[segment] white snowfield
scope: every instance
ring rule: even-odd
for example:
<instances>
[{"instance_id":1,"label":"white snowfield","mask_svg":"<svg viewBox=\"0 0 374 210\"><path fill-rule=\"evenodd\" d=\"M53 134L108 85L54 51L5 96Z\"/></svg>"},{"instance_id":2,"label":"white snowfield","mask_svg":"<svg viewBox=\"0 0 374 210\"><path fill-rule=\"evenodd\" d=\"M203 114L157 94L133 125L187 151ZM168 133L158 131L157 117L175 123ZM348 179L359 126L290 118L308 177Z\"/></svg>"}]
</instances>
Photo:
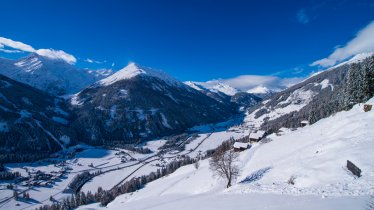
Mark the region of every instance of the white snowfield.
<instances>
[{"instance_id":1,"label":"white snowfield","mask_svg":"<svg viewBox=\"0 0 374 210\"><path fill-rule=\"evenodd\" d=\"M374 155L374 131L372 123L374 119L374 111L364 112L362 104L356 106L351 110L338 113L333 116L321 120L314 124L280 136L271 135L270 137L273 141L263 144L256 144L250 149L240 153L240 163L241 173L235 184L226 190L224 181L214 177L209 168L208 160L201 161L200 167L196 170L192 164L181 168L174 173L148 184L142 189L134 193L121 195L106 207L102 207L98 204L92 204L78 209L130 209L134 210L147 209L163 210L168 209L210 209L214 210L227 209L278 209L284 210L315 209L337 209L342 210L365 209L370 195L374 194L374 167L373 163ZM358 178L345 168L347 159L351 161L362 170L362 176ZM374 104L374 98L367 103Z\"/></svg>"}]
</instances>

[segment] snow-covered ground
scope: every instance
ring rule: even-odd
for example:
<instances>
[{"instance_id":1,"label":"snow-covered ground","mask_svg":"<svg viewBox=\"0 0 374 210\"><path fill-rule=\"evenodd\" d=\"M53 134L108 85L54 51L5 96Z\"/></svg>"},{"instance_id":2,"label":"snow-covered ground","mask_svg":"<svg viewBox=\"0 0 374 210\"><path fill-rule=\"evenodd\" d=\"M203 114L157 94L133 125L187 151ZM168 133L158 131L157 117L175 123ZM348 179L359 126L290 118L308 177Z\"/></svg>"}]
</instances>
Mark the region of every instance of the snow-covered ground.
<instances>
[{"instance_id":1,"label":"snow-covered ground","mask_svg":"<svg viewBox=\"0 0 374 210\"><path fill-rule=\"evenodd\" d=\"M32 172L41 171L47 173L57 172L64 168L70 168L67 174L53 182L48 186L33 186L28 192L33 200L29 202L16 201L13 199L3 203L1 201L13 196L12 190L5 189L8 182L0 182L0 209L34 209L44 204L50 204L49 199L52 195L54 199L60 200L72 194L63 192L68 186L71 180L77 175L85 171L94 172L101 171L105 173L95 177L84 185L80 191L87 192L96 192L99 186L105 189L110 189L125 179L127 180L154 172L163 165L182 155L188 155L191 157L195 157L200 153L204 154L207 150L215 148L223 142L231 137L240 138L248 134L248 132L226 131L225 127L229 126L234 121L220 123L204 126L200 126L201 131L198 132L198 137L193 139L187 143L184 151L170 150L160 156L161 147L165 144L167 140L161 139L148 142L142 146L149 149L154 153L146 154L142 154L122 149L111 150L83 145L76 146L85 149L77 153L72 157L66 159L56 158L49 160L44 160L31 163L7 164L8 170L20 172L22 176L28 176L27 170ZM29 189L21 184L16 185L18 192ZM65 149L62 153L66 154L74 150L76 147ZM144 161L150 162L137 170L137 169L144 164ZM60 165L61 161L65 164ZM222 130L216 132L213 130Z\"/></svg>"},{"instance_id":2,"label":"snow-covered ground","mask_svg":"<svg viewBox=\"0 0 374 210\"><path fill-rule=\"evenodd\" d=\"M312 125L293 131L286 132L281 136L271 135L272 142L261 144L254 144L252 148L240 153L240 163L241 173L236 182L231 188L225 190L225 183L213 175L209 168L209 160L202 160L199 168L195 169L193 165L184 166L174 173L147 184L144 188L133 193L122 195L118 197L106 207L102 207L98 204L92 204L78 209L176 209L288 209L365 209L370 195L374 194L374 168L373 164L374 132L372 125L374 118L374 111L364 113L362 104L355 106L351 111L344 111L327 118L323 119ZM351 161L362 170L362 176L358 178L345 168L347 159ZM374 104L374 98L367 103ZM291 176L294 184L289 183Z\"/></svg>"}]
</instances>

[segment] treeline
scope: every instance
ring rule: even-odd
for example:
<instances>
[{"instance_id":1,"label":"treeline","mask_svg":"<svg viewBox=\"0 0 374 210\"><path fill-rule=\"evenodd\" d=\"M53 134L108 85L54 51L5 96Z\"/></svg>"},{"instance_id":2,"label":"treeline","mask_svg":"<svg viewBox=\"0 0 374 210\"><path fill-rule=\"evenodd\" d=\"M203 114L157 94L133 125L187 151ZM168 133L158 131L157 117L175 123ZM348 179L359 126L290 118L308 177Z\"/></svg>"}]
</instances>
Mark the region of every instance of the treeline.
<instances>
[{"instance_id":1,"label":"treeline","mask_svg":"<svg viewBox=\"0 0 374 210\"><path fill-rule=\"evenodd\" d=\"M69 183L68 188L69 189L73 192L75 193L78 192L81 187L82 186L88 181L92 178L102 173L99 171L94 173L90 173L87 171L85 172L84 172L75 176L71 182Z\"/></svg>"},{"instance_id":2,"label":"treeline","mask_svg":"<svg viewBox=\"0 0 374 210\"><path fill-rule=\"evenodd\" d=\"M6 154L6 152L4 152L4 153L0 151L0 163L7 163L26 162L30 162L35 161L49 157L49 154L45 152L35 153L30 154L26 154L22 153L23 154L17 153Z\"/></svg>"},{"instance_id":3,"label":"treeline","mask_svg":"<svg viewBox=\"0 0 374 210\"><path fill-rule=\"evenodd\" d=\"M0 173L0 180L12 180L16 178L21 176L22 175L18 172L14 172L2 171Z\"/></svg>"},{"instance_id":4,"label":"treeline","mask_svg":"<svg viewBox=\"0 0 374 210\"><path fill-rule=\"evenodd\" d=\"M151 172L150 174L141 176L142 177L133 178L130 180L117 187L115 187L109 190L103 190L100 186L97 191L98 192L93 193L89 191L88 193L81 192L71 196L71 197L65 199L61 202L55 202L51 205L45 205L39 208L39 210L68 210L77 208L79 206L94 203L100 202L104 206L111 202L118 196L122 194L134 192L144 187L148 183L167 175L172 173L181 167L198 161L187 156L182 156L181 159L175 160L171 162L164 167L160 169L155 172ZM80 180L82 178L76 178ZM87 174L83 176L88 176Z\"/></svg>"}]
</instances>

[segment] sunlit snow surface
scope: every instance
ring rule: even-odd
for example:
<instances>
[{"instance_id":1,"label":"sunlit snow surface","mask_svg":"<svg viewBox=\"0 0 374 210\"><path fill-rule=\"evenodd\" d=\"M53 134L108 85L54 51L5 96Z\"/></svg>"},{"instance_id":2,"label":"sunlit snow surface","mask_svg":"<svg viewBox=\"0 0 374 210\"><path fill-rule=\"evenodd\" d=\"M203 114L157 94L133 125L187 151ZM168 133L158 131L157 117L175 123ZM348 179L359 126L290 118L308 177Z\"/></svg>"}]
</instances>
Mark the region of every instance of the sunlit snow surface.
<instances>
[{"instance_id":1,"label":"sunlit snow surface","mask_svg":"<svg viewBox=\"0 0 374 210\"><path fill-rule=\"evenodd\" d=\"M240 163L241 173L235 184L230 189L225 189L225 183L213 175L209 168L208 160L201 161L200 166L197 170L191 165L180 168L174 173L148 184L142 189L134 193L121 195L108 205L105 209L194 209L275 209L287 210L306 209L365 209L370 195L374 193L374 167L372 163L374 143L372 124L374 117L374 112L364 112L362 104L355 106L351 111L344 111L305 127L292 132L288 131L282 136L269 136L274 141L264 144L256 144L250 149L240 153ZM346 160L354 162L362 171L362 177L358 178L352 175L346 168ZM102 208L97 203L79 209ZM293 185L288 183L289 177L295 177ZM370 99L369 103L374 103L374 99Z\"/></svg>"}]
</instances>

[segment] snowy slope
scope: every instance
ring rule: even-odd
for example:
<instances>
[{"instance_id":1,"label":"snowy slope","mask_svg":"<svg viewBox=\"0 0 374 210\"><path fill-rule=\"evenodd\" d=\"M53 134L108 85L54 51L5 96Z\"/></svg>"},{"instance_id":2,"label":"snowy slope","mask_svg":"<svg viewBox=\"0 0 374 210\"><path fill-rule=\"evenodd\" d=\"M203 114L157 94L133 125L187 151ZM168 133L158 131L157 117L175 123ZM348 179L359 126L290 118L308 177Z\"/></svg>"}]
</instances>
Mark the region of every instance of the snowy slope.
<instances>
[{"instance_id":1,"label":"snowy slope","mask_svg":"<svg viewBox=\"0 0 374 210\"><path fill-rule=\"evenodd\" d=\"M62 60L58 60L45 57L35 53L33 53L25 57L17 60L12 60L0 58L0 73L15 80L29 85L54 95L62 95L75 93L87 86L113 73L111 70L99 70L97 71L85 69L79 69L72 65Z\"/></svg>"},{"instance_id":2,"label":"snowy slope","mask_svg":"<svg viewBox=\"0 0 374 210\"><path fill-rule=\"evenodd\" d=\"M323 72L332 70L338 67L348 64L359 63L363 61L365 59L374 56L374 52L369 52L371 53L360 53L353 56L353 57L346 61L340 63L334 66L330 67L327 69L320 71L319 71L315 73L310 76L311 77L315 76Z\"/></svg>"},{"instance_id":3,"label":"snowy slope","mask_svg":"<svg viewBox=\"0 0 374 210\"><path fill-rule=\"evenodd\" d=\"M207 90L216 93L221 92L219 93L223 93L229 96L232 96L241 91L238 90L228 85L215 80L211 80L213 81L201 82L186 81L185 84L195 89L200 91L204 90L206 91Z\"/></svg>"},{"instance_id":4,"label":"snowy slope","mask_svg":"<svg viewBox=\"0 0 374 210\"><path fill-rule=\"evenodd\" d=\"M314 124L280 136L269 136L274 140L265 144L256 144L250 149L240 153L241 174L234 186L226 190L224 188L224 182L213 175L209 168L208 160L203 160L197 170L191 165L180 168L174 173L148 184L142 189L134 193L121 195L108 205L105 209L225 209L288 209L363 209L370 194L374 193L374 166L372 165L374 140L370 137L374 136L374 131L371 127L371 123L374 119L374 111L365 113L362 109L362 105L356 105L352 110L340 112L333 116L321 120ZM357 178L350 173L345 166L348 159L362 169L362 177ZM102 209L98 204L92 204L78 209ZM295 177L293 185L287 183L291 176ZM374 104L374 98L367 103ZM246 179L250 181L241 182Z\"/></svg>"},{"instance_id":5,"label":"snowy slope","mask_svg":"<svg viewBox=\"0 0 374 210\"><path fill-rule=\"evenodd\" d=\"M245 118L245 122L249 125L254 125L273 133L282 127L299 127L302 120L307 120L311 123L340 111L349 109L353 104L366 100L372 97L374 92L373 88L364 84L370 84L373 79L374 56L367 57L358 55L359 58L365 57L367 59L354 59L346 63L320 73L313 76L289 88L270 97L255 108L249 109Z\"/></svg>"}]
</instances>

